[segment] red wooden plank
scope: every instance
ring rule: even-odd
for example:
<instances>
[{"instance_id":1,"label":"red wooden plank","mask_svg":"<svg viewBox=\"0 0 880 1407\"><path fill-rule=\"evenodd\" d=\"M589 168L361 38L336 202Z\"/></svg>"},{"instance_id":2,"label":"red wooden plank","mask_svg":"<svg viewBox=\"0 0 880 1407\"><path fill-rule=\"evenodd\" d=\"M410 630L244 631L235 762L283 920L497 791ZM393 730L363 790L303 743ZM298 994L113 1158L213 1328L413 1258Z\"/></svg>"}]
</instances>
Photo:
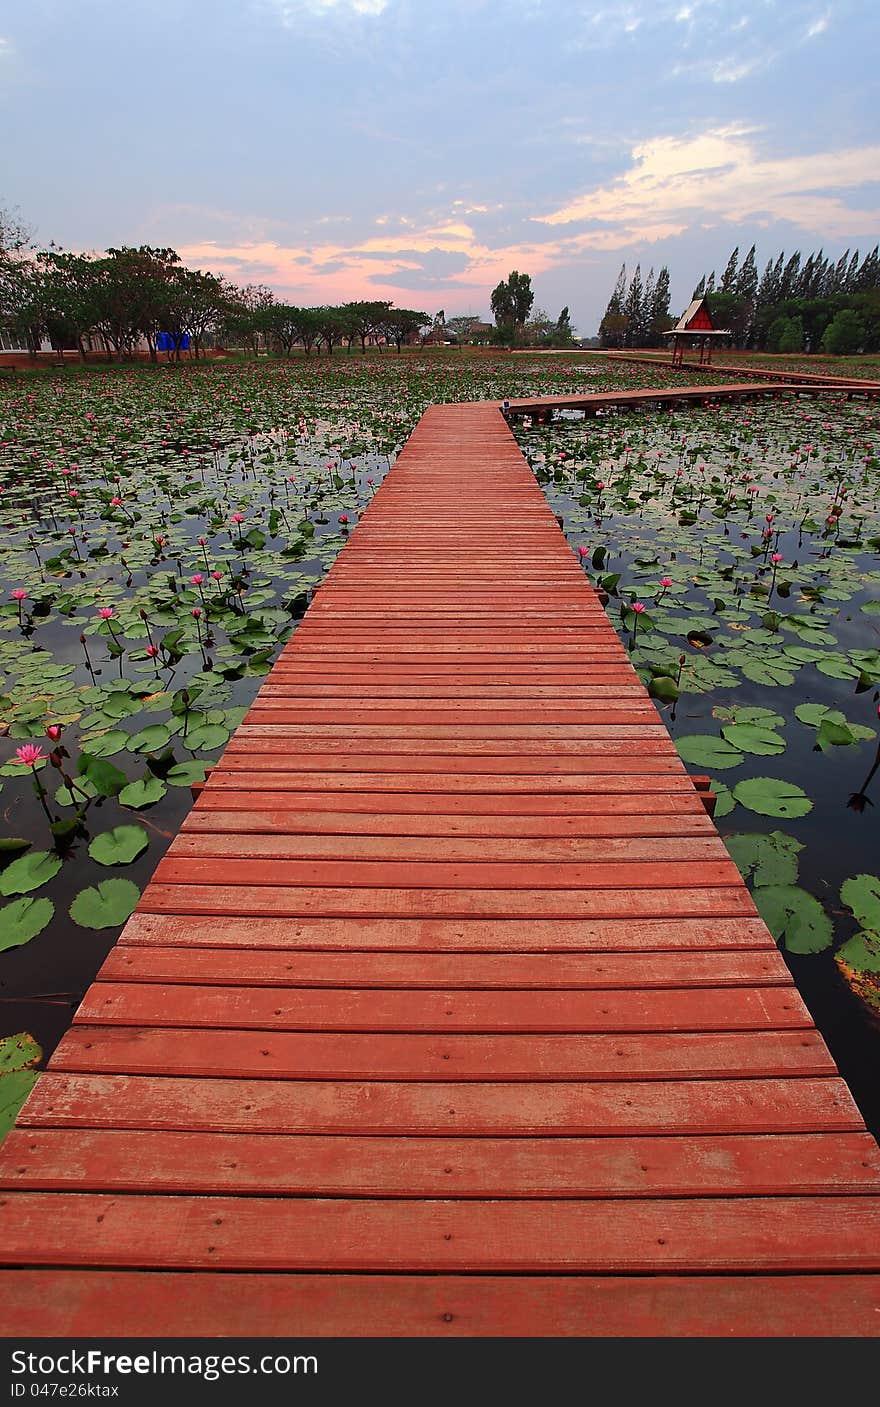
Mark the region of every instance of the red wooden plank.
<instances>
[{"instance_id":1,"label":"red wooden plank","mask_svg":"<svg viewBox=\"0 0 880 1407\"><path fill-rule=\"evenodd\" d=\"M299 1337L513 1337L673 1337L871 1337L880 1334L880 1277L875 1275L613 1276L353 1275L191 1272L77 1271L57 1269L0 1272L0 1292L15 1302L18 1335L84 1338L97 1331L109 1336L288 1337L293 1323Z\"/></svg>"},{"instance_id":2,"label":"red wooden plank","mask_svg":"<svg viewBox=\"0 0 880 1407\"><path fill-rule=\"evenodd\" d=\"M488 1136L720 1135L783 1132L864 1132L864 1124L844 1082L834 1076L660 1080L646 1081L639 1076L618 1081L426 1082L352 1081L174 1077L63 1072L51 1069L40 1076L19 1117L19 1127L87 1127L264 1133L449 1135Z\"/></svg>"},{"instance_id":3,"label":"red wooden plank","mask_svg":"<svg viewBox=\"0 0 880 1407\"><path fill-rule=\"evenodd\" d=\"M222 1134L88 1129L80 1130L30 1129L10 1133L0 1185L24 1189L267 1195L431 1197L441 1189L448 1197L644 1197L877 1194L880 1187L880 1150L869 1134L801 1134L660 1138L405 1138Z\"/></svg>"},{"instance_id":4,"label":"red wooden plank","mask_svg":"<svg viewBox=\"0 0 880 1407\"><path fill-rule=\"evenodd\" d=\"M451 888L410 889L386 888L283 887L272 885L160 883L154 880L141 895L141 912L238 916L244 908L250 916L401 917L584 919L617 918L636 919L674 917L755 917L752 898L744 887L681 889L514 890Z\"/></svg>"},{"instance_id":5,"label":"red wooden plank","mask_svg":"<svg viewBox=\"0 0 880 1407\"><path fill-rule=\"evenodd\" d=\"M175 859L239 858L277 860L392 861L493 863L553 863L577 866L588 863L667 863L723 861L727 853L718 835L618 838L606 836L588 837L533 838L381 835L321 834L253 833L251 825L238 825L234 814L228 815L225 832L187 826L166 852Z\"/></svg>"},{"instance_id":6,"label":"red wooden plank","mask_svg":"<svg viewBox=\"0 0 880 1407\"><path fill-rule=\"evenodd\" d=\"M50 1061L53 1071L135 1074L300 1080L521 1081L709 1079L828 1075L836 1068L820 1036L814 1031L773 1031L725 1033L618 1034L610 1041L602 1035L403 1034L385 1033L258 1031L141 1027L95 1027L77 1023L66 1032Z\"/></svg>"},{"instance_id":7,"label":"red wooden plank","mask_svg":"<svg viewBox=\"0 0 880 1407\"><path fill-rule=\"evenodd\" d=\"M248 810L222 809L202 802L184 819L179 840L208 842L226 835L249 836L248 851L256 836L266 836L279 843L314 846L349 841L377 843L383 837L424 843L437 836L450 847L463 844L484 846L487 859L502 845L510 848L505 852L513 858L523 843L539 858L553 845L555 854L573 847L610 847L607 853L614 854L621 840L633 845L664 839L674 840L683 846L692 838L716 840L716 831L701 805L689 811L665 809L666 815L589 814L582 813L541 816L496 815L492 818L444 812L430 814L334 810L256 809L257 799L251 798ZM227 793L222 800L228 801L242 794Z\"/></svg>"},{"instance_id":8,"label":"red wooden plank","mask_svg":"<svg viewBox=\"0 0 880 1407\"><path fill-rule=\"evenodd\" d=\"M714 860L614 862L522 862L514 863L467 861L370 860L349 858L343 860L212 857L170 854L159 862L154 874L157 884L186 885L236 884L243 889L256 885L420 889L459 888L463 890L496 889L548 890L665 889L691 885L696 889L742 887L741 874L728 856ZM243 840L241 849L247 853L247 842Z\"/></svg>"},{"instance_id":9,"label":"red wooden plank","mask_svg":"<svg viewBox=\"0 0 880 1407\"><path fill-rule=\"evenodd\" d=\"M99 982L204 983L206 979L225 985L312 987L420 988L576 990L630 988L636 975L641 988L792 986L792 976L778 951L667 951L618 954L512 953L375 952L355 950L317 952L253 948L244 937L242 946L216 947L148 947L119 943L112 948L99 972Z\"/></svg>"},{"instance_id":10,"label":"red wooden plank","mask_svg":"<svg viewBox=\"0 0 880 1407\"><path fill-rule=\"evenodd\" d=\"M141 1267L360 1271L364 1270L621 1273L658 1273L880 1270L880 1197L763 1198L559 1201L427 1201L140 1196L5 1191L0 1198L0 1264Z\"/></svg>"},{"instance_id":11,"label":"red wooden plank","mask_svg":"<svg viewBox=\"0 0 880 1407\"><path fill-rule=\"evenodd\" d=\"M582 991L452 990L446 991L378 989L286 989L238 986L117 983L104 980L90 987L76 1015L77 1023L125 1026L249 1029L264 1031L307 1031L499 1033L704 1032L813 1029L810 1016L795 988L637 989Z\"/></svg>"}]
</instances>

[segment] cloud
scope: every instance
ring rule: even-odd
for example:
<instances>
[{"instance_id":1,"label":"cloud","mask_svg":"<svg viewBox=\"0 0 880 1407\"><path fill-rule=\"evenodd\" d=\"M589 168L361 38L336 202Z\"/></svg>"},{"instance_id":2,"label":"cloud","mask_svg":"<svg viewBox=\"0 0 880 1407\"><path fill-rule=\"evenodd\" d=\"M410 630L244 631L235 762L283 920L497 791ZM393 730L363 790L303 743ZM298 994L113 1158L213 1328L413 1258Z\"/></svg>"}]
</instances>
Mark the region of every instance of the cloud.
<instances>
[{"instance_id":1,"label":"cloud","mask_svg":"<svg viewBox=\"0 0 880 1407\"><path fill-rule=\"evenodd\" d=\"M381 15L389 6L392 0L270 0L271 6L285 27L291 26L299 19L306 16L314 16L321 17L336 14L344 16L346 13L360 16L373 17Z\"/></svg>"},{"instance_id":2,"label":"cloud","mask_svg":"<svg viewBox=\"0 0 880 1407\"><path fill-rule=\"evenodd\" d=\"M871 234L877 227L880 211L847 205L840 193L869 187L880 168L880 146L762 158L755 143L756 128L732 125L691 137L657 137L633 148L630 168L610 183L584 193L536 220L551 227L578 224L615 229L678 223L686 227L710 214L714 222L765 224L784 219L825 237Z\"/></svg>"},{"instance_id":3,"label":"cloud","mask_svg":"<svg viewBox=\"0 0 880 1407\"><path fill-rule=\"evenodd\" d=\"M0 61L5 57L11 57L13 52L12 42L0 35Z\"/></svg>"},{"instance_id":4,"label":"cloud","mask_svg":"<svg viewBox=\"0 0 880 1407\"><path fill-rule=\"evenodd\" d=\"M807 40L818 36L825 32L829 26L832 12L828 10L809 25L804 36Z\"/></svg>"}]
</instances>

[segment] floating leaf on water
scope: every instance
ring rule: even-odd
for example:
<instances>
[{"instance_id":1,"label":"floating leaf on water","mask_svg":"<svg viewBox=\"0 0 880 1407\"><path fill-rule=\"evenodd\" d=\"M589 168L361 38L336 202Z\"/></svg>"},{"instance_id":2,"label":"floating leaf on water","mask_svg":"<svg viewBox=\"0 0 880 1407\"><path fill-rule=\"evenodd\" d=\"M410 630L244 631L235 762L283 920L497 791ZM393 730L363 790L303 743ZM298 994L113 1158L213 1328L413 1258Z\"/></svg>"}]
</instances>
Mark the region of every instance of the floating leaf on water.
<instances>
[{"instance_id":1,"label":"floating leaf on water","mask_svg":"<svg viewBox=\"0 0 880 1407\"><path fill-rule=\"evenodd\" d=\"M14 900L0 909L0 950L21 946L43 931L53 917L55 910L52 900L42 897L36 899L25 897Z\"/></svg>"},{"instance_id":2,"label":"floating leaf on water","mask_svg":"<svg viewBox=\"0 0 880 1407\"><path fill-rule=\"evenodd\" d=\"M710 790L716 797L716 803L713 817L718 820L731 813L736 808L736 802L730 789L725 783L710 777Z\"/></svg>"},{"instance_id":3,"label":"floating leaf on water","mask_svg":"<svg viewBox=\"0 0 880 1407\"><path fill-rule=\"evenodd\" d=\"M37 851L22 855L7 866L0 876L0 895L8 896L28 893L41 887L52 879L60 870L62 861L56 853L49 851Z\"/></svg>"},{"instance_id":4,"label":"floating leaf on water","mask_svg":"<svg viewBox=\"0 0 880 1407\"><path fill-rule=\"evenodd\" d=\"M778 755L786 750L786 742L776 731L749 723L737 723L722 727L722 735L727 742L745 752L761 756Z\"/></svg>"},{"instance_id":5,"label":"floating leaf on water","mask_svg":"<svg viewBox=\"0 0 880 1407\"><path fill-rule=\"evenodd\" d=\"M734 798L747 808L759 814L775 817L794 819L808 814L812 809L813 803L803 790L793 783L776 778L758 777L741 781L733 789Z\"/></svg>"},{"instance_id":6,"label":"floating leaf on water","mask_svg":"<svg viewBox=\"0 0 880 1407\"><path fill-rule=\"evenodd\" d=\"M106 866L130 863L147 848L149 841L147 831L140 825L121 825L96 836L89 845L89 854L96 862Z\"/></svg>"},{"instance_id":7,"label":"floating leaf on water","mask_svg":"<svg viewBox=\"0 0 880 1407\"><path fill-rule=\"evenodd\" d=\"M135 809L143 809L156 803L166 794L167 788L157 777L149 776L143 779L132 782L122 789L118 795L119 804Z\"/></svg>"},{"instance_id":8,"label":"floating leaf on water","mask_svg":"<svg viewBox=\"0 0 880 1407\"><path fill-rule=\"evenodd\" d=\"M168 784L174 786L189 786L204 781L207 773L207 764L195 760L180 763L171 767L166 776Z\"/></svg>"},{"instance_id":9,"label":"floating leaf on water","mask_svg":"<svg viewBox=\"0 0 880 1407\"><path fill-rule=\"evenodd\" d=\"M82 889L70 906L69 912L71 917L79 926L96 930L115 927L125 922L134 910L140 897L140 891L133 882L123 879L108 879L93 887Z\"/></svg>"},{"instance_id":10,"label":"floating leaf on water","mask_svg":"<svg viewBox=\"0 0 880 1407\"><path fill-rule=\"evenodd\" d=\"M140 730L127 739L127 747L130 752L158 752L167 747L171 740L171 734L166 726L160 724L153 724Z\"/></svg>"},{"instance_id":11,"label":"floating leaf on water","mask_svg":"<svg viewBox=\"0 0 880 1407\"><path fill-rule=\"evenodd\" d=\"M793 885L771 885L755 889L753 895L758 910L777 942L781 942L789 951L801 954L817 953L829 947L833 940L833 924L818 900L806 890Z\"/></svg>"},{"instance_id":12,"label":"floating leaf on water","mask_svg":"<svg viewBox=\"0 0 880 1407\"><path fill-rule=\"evenodd\" d=\"M695 765L724 770L740 765L744 759L744 754L740 749L724 739L708 735L697 734L684 737L677 741L677 749L683 761Z\"/></svg>"},{"instance_id":13,"label":"floating leaf on water","mask_svg":"<svg viewBox=\"0 0 880 1407\"><path fill-rule=\"evenodd\" d=\"M14 1124L19 1110L30 1092L37 1078L36 1066L43 1054L40 1046L29 1032L21 1032L0 1039L0 1140Z\"/></svg>"},{"instance_id":14,"label":"floating leaf on water","mask_svg":"<svg viewBox=\"0 0 880 1407\"><path fill-rule=\"evenodd\" d=\"M862 926L869 929L880 931L880 877L863 873L847 880L842 884L840 892L841 901L849 908Z\"/></svg>"},{"instance_id":15,"label":"floating leaf on water","mask_svg":"<svg viewBox=\"0 0 880 1407\"><path fill-rule=\"evenodd\" d=\"M805 847L796 838L779 831L766 833L740 833L725 837L725 845L744 878L752 878L755 886L796 884L798 875L798 855Z\"/></svg>"}]
</instances>

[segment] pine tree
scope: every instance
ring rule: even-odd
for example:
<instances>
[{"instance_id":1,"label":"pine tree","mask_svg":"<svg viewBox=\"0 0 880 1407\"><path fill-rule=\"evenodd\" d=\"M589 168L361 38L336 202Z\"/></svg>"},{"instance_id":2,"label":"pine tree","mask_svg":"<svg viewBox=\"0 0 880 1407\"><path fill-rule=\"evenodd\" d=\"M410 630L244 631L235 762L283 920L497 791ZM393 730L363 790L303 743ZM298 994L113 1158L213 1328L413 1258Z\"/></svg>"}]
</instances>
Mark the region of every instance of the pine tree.
<instances>
[{"instance_id":1,"label":"pine tree","mask_svg":"<svg viewBox=\"0 0 880 1407\"><path fill-rule=\"evenodd\" d=\"M619 347L623 345L625 329L623 307L626 289L626 266L624 262L621 268L613 291L600 324L599 332L602 347Z\"/></svg>"},{"instance_id":2,"label":"pine tree","mask_svg":"<svg viewBox=\"0 0 880 1407\"><path fill-rule=\"evenodd\" d=\"M880 284L880 246L875 245L874 249L866 256L855 280L855 291L862 292L876 289Z\"/></svg>"},{"instance_id":3,"label":"pine tree","mask_svg":"<svg viewBox=\"0 0 880 1407\"><path fill-rule=\"evenodd\" d=\"M848 247L837 262L829 276L827 290L828 295L844 291L850 254Z\"/></svg>"},{"instance_id":4,"label":"pine tree","mask_svg":"<svg viewBox=\"0 0 880 1407\"><path fill-rule=\"evenodd\" d=\"M719 291L725 293L735 293L738 277L739 246L737 246L731 254L721 280Z\"/></svg>"},{"instance_id":5,"label":"pine tree","mask_svg":"<svg viewBox=\"0 0 880 1407\"><path fill-rule=\"evenodd\" d=\"M631 347L639 344L634 339L638 338L642 317L642 306L643 288L640 269L640 264L637 264L623 306L623 315L627 319L624 340L626 346Z\"/></svg>"},{"instance_id":6,"label":"pine tree","mask_svg":"<svg viewBox=\"0 0 880 1407\"><path fill-rule=\"evenodd\" d=\"M859 250L857 249L853 252L847 272L843 291L847 293L851 293L855 291L859 265Z\"/></svg>"},{"instance_id":7,"label":"pine tree","mask_svg":"<svg viewBox=\"0 0 880 1407\"><path fill-rule=\"evenodd\" d=\"M671 319L669 314L670 298L670 277L668 268L664 265L658 273L651 302L648 309L647 340L649 346L663 346L663 335L668 329Z\"/></svg>"},{"instance_id":8,"label":"pine tree","mask_svg":"<svg viewBox=\"0 0 880 1407\"><path fill-rule=\"evenodd\" d=\"M653 266L650 267L641 302L637 345L642 346L650 345L649 338L649 330L655 290L655 278Z\"/></svg>"},{"instance_id":9,"label":"pine tree","mask_svg":"<svg viewBox=\"0 0 880 1407\"><path fill-rule=\"evenodd\" d=\"M711 294L715 289L715 272L713 269L705 283L705 294Z\"/></svg>"},{"instance_id":10,"label":"pine tree","mask_svg":"<svg viewBox=\"0 0 880 1407\"><path fill-rule=\"evenodd\" d=\"M800 272L801 258L800 252L796 251L787 262L782 273L780 292L779 298L783 301L797 296L797 291Z\"/></svg>"},{"instance_id":11,"label":"pine tree","mask_svg":"<svg viewBox=\"0 0 880 1407\"><path fill-rule=\"evenodd\" d=\"M706 287L706 275L703 274L693 291L692 296L692 301L695 300L700 299L705 295Z\"/></svg>"},{"instance_id":12,"label":"pine tree","mask_svg":"<svg viewBox=\"0 0 880 1407\"><path fill-rule=\"evenodd\" d=\"M739 297L746 299L753 304L757 296L758 280L756 262L756 249L753 243L739 270L735 291Z\"/></svg>"}]
</instances>

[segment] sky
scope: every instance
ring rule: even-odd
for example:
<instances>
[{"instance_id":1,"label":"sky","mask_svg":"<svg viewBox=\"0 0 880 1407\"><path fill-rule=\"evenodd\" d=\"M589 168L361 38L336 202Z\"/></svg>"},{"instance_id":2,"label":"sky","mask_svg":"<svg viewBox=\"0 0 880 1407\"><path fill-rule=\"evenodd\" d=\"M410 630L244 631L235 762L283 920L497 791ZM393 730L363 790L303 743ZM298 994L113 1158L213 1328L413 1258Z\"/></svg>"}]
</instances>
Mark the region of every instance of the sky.
<instances>
[{"instance_id":1,"label":"sky","mask_svg":"<svg viewBox=\"0 0 880 1407\"><path fill-rule=\"evenodd\" d=\"M537 305L555 318L565 304L580 335L594 335L621 265L671 269L672 313L682 312L701 273L723 269L732 247L756 244L759 268L778 251L870 249L880 237L880 132L877 128L880 7L875 0L595 0L96 0L0 0L0 205L18 210L40 243L85 250L140 243L175 247L189 265L224 273L237 284L264 283L287 301L307 305L380 298L431 313L489 315L489 293L513 268L531 275Z\"/></svg>"}]
</instances>

